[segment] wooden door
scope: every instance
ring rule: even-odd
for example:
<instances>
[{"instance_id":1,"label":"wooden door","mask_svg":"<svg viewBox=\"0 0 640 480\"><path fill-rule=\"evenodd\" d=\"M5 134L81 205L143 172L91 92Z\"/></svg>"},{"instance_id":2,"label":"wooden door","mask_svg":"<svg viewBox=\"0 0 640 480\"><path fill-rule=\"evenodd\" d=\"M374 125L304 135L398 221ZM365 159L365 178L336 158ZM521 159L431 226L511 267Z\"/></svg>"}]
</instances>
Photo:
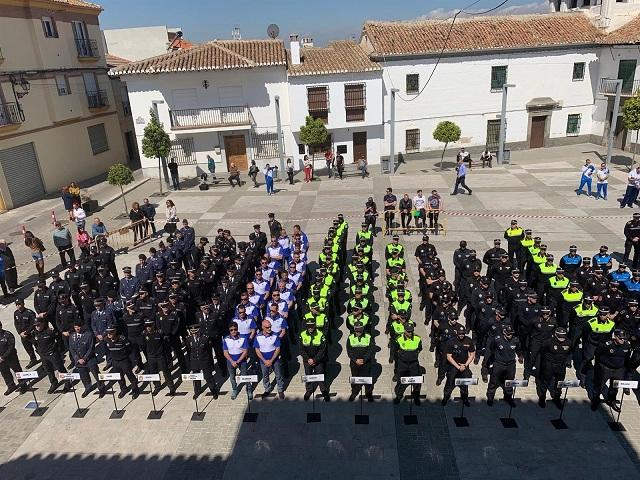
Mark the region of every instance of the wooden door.
<instances>
[{"instance_id":1,"label":"wooden door","mask_svg":"<svg viewBox=\"0 0 640 480\"><path fill-rule=\"evenodd\" d=\"M620 149L624 150L626 146L627 134L627 130L625 127L623 117L619 116L616 123L616 128L614 132L614 147Z\"/></svg>"},{"instance_id":2,"label":"wooden door","mask_svg":"<svg viewBox=\"0 0 640 480\"><path fill-rule=\"evenodd\" d=\"M362 158L367 159L367 136L366 132L353 132L353 159L354 163Z\"/></svg>"},{"instance_id":3,"label":"wooden door","mask_svg":"<svg viewBox=\"0 0 640 480\"><path fill-rule=\"evenodd\" d=\"M232 162L238 167L240 171L247 171L248 169L246 146L244 135L235 135L233 136L228 136L224 137L224 142L228 169Z\"/></svg>"},{"instance_id":4,"label":"wooden door","mask_svg":"<svg viewBox=\"0 0 640 480\"><path fill-rule=\"evenodd\" d=\"M536 116L532 118L531 129L530 144L530 148L539 148L544 147L544 139L546 123L546 116Z\"/></svg>"},{"instance_id":5,"label":"wooden door","mask_svg":"<svg viewBox=\"0 0 640 480\"><path fill-rule=\"evenodd\" d=\"M633 87L635 76L635 72L637 64L636 60L620 60L619 64L618 79L623 79L622 93L627 94L631 94L633 91Z\"/></svg>"}]
</instances>

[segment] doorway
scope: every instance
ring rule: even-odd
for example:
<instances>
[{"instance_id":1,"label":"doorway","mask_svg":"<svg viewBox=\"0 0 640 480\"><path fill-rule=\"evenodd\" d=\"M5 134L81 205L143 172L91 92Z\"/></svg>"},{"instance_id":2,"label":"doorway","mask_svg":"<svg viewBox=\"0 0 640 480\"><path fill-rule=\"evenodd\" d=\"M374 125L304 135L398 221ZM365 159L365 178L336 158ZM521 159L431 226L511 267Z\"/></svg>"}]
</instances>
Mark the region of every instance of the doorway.
<instances>
[{"instance_id":1,"label":"doorway","mask_svg":"<svg viewBox=\"0 0 640 480\"><path fill-rule=\"evenodd\" d=\"M355 164L359 159L363 158L367 160L367 132L353 132L353 160Z\"/></svg>"},{"instance_id":2,"label":"doorway","mask_svg":"<svg viewBox=\"0 0 640 480\"><path fill-rule=\"evenodd\" d=\"M229 169L231 163L235 163L236 167L241 171L248 171L248 165L245 140L244 135L234 135L232 136L225 136L224 139L225 150L227 162L227 169Z\"/></svg>"},{"instance_id":3,"label":"doorway","mask_svg":"<svg viewBox=\"0 0 640 480\"><path fill-rule=\"evenodd\" d=\"M619 149L624 150L626 146L627 136L628 131L625 127L623 118L622 116L618 116L614 133L614 139L613 143L615 148Z\"/></svg>"},{"instance_id":4,"label":"doorway","mask_svg":"<svg viewBox=\"0 0 640 480\"><path fill-rule=\"evenodd\" d=\"M530 148L540 148L544 147L544 141L546 126L546 116L533 116L531 122Z\"/></svg>"}]
</instances>

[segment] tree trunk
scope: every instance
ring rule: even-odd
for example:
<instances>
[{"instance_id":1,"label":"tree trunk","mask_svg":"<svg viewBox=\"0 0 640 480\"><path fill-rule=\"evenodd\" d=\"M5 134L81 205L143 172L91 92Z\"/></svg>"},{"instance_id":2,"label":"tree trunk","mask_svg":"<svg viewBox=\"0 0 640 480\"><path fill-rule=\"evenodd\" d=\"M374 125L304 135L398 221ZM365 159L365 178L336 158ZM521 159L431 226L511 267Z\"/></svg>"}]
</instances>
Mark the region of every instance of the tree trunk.
<instances>
[{"instance_id":1,"label":"tree trunk","mask_svg":"<svg viewBox=\"0 0 640 480\"><path fill-rule=\"evenodd\" d=\"M128 209L124 192L123 187L124 186L120 185L122 197L124 203L125 209L125 214L128 214Z\"/></svg>"},{"instance_id":2,"label":"tree trunk","mask_svg":"<svg viewBox=\"0 0 640 480\"><path fill-rule=\"evenodd\" d=\"M158 163L159 179L159 183L160 193L162 196L163 192L162 179L162 174L161 157L158 157Z\"/></svg>"},{"instance_id":3,"label":"tree trunk","mask_svg":"<svg viewBox=\"0 0 640 480\"><path fill-rule=\"evenodd\" d=\"M444 156L448 143L449 142L446 142L441 156L440 168L442 171L443 167L443 160Z\"/></svg>"}]
</instances>

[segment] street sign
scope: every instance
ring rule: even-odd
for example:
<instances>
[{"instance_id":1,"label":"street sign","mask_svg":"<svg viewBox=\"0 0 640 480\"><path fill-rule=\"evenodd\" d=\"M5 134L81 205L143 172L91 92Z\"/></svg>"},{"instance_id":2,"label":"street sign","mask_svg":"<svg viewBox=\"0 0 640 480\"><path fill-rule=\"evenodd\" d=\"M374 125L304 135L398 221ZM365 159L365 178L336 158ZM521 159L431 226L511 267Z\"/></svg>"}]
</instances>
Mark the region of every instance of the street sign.
<instances>
[{"instance_id":1,"label":"street sign","mask_svg":"<svg viewBox=\"0 0 640 480\"><path fill-rule=\"evenodd\" d=\"M316 374L312 375L302 375L302 381L303 383L307 383L324 382L325 378L324 374Z\"/></svg>"},{"instance_id":2,"label":"street sign","mask_svg":"<svg viewBox=\"0 0 640 480\"><path fill-rule=\"evenodd\" d=\"M505 382L505 386L508 387L527 387L530 381L526 380L522 379L523 380L506 380Z\"/></svg>"},{"instance_id":3,"label":"street sign","mask_svg":"<svg viewBox=\"0 0 640 480\"><path fill-rule=\"evenodd\" d=\"M194 373L190 374L182 374L181 378L182 378L183 381L203 381L204 377L203 373Z\"/></svg>"},{"instance_id":4,"label":"street sign","mask_svg":"<svg viewBox=\"0 0 640 480\"><path fill-rule=\"evenodd\" d=\"M139 374L141 375L137 375L137 380L140 382L151 382L160 381L160 375L158 374Z\"/></svg>"},{"instance_id":5,"label":"street sign","mask_svg":"<svg viewBox=\"0 0 640 480\"><path fill-rule=\"evenodd\" d=\"M121 380L121 374L119 373L103 373L99 374L99 380L102 381L110 381L114 380L118 381Z\"/></svg>"},{"instance_id":6,"label":"street sign","mask_svg":"<svg viewBox=\"0 0 640 480\"><path fill-rule=\"evenodd\" d=\"M257 383L258 381L258 376L256 375L245 375L243 376L236 376L236 383L238 384L253 383Z\"/></svg>"},{"instance_id":7,"label":"street sign","mask_svg":"<svg viewBox=\"0 0 640 480\"><path fill-rule=\"evenodd\" d=\"M612 382L612 387L615 388L625 388L632 389L634 390L638 388L638 381L615 380L614 380Z\"/></svg>"},{"instance_id":8,"label":"street sign","mask_svg":"<svg viewBox=\"0 0 640 480\"><path fill-rule=\"evenodd\" d=\"M38 373L37 371L24 371L20 372L15 372L17 380L35 379L39 378Z\"/></svg>"},{"instance_id":9,"label":"street sign","mask_svg":"<svg viewBox=\"0 0 640 480\"><path fill-rule=\"evenodd\" d=\"M478 385L478 378L456 378L455 381L455 385L458 386L471 386Z\"/></svg>"},{"instance_id":10,"label":"street sign","mask_svg":"<svg viewBox=\"0 0 640 480\"><path fill-rule=\"evenodd\" d=\"M373 377L349 377L350 384L355 385L369 385L373 384Z\"/></svg>"},{"instance_id":11,"label":"street sign","mask_svg":"<svg viewBox=\"0 0 640 480\"><path fill-rule=\"evenodd\" d=\"M72 380L80 380L80 374L78 373L64 373L58 372L57 377L59 381Z\"/></svg>"},{"instance_id":12,"label":"street sign","mask_svg":"<svg viewBox=\"0 0 640 480\"><path fill-rule=\"evenodd\" d=\"M422 384L423 382L423 376L409 376L407 377L401 377L401 384L410 384L408 385L415 384Z\"/></svg>"},{"instance_id":13,"label":"street sign","mask_svg":"<svg viewBox=\"0 0 640 480\"><path fill-rule=\"evenodd\" d=\"M567 381L558 381L557 384L557 388L561 389L564 388L575 388L580 387L580 384L579 380L571 380Z\"/></svg>"}]
</instances>

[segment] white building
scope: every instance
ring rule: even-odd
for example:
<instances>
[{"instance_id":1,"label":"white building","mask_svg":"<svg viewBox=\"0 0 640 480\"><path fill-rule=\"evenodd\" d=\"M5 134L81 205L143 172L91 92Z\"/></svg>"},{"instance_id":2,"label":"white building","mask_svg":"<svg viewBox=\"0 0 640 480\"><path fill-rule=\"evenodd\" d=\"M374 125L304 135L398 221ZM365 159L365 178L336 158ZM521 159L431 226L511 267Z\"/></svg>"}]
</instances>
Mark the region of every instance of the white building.
<instances>
[{"instance_id":1,"label":"white building","mask_svg":"<svg viewBox=\"0 0 640 480\"><path fill-rule=\"evenodd\" d=\"M292 137L293 145L289 150L300 155L307 153L299 138L300 126L304 125L306 116L323 119L330 135L327 145L315 150L323 151L330 147L334 152L343 154L346 163L354 162L363 157L372 163L379 163L381 143L383 138L382 84L382 68L370 59L359 45L350 41L334 41L324 48L313 47L308 40L300 46L297 35L292 35L290 49L289 80L289 97Z\"/></svg>"},{"instance_id":2,"label":"white building","mask_svg":"<svg viewBox=\"0 0 640 480\"><path fill-rule=\"evenodd\" d=\"M155 56L161 55L179 48L174 48L186 42L189 47L193 45L182 38L182 31L180 27L171 28L164 26L148 26L146 27L141 27L114 29L107 29L102 31L107 51L109 54L132 61L136 61Z\"/></svg>"},{"instance_id":3,"label":"white building","mask_svg":"<svg viewBox=\"0 0 640 480\"><path fill-rule=\"evenodd\" d=\"M450 21L390 22L366 22L360 43L373 59L383 65L385 128L383 156L389 155L391 89L397 89L395 108L395 150L408 158L435 155L443 146L432 138L432 133L439 121L450 120L461 126L462 137L457 146L497 149L503 83L514 84L508 91L506 148L531 148L589 141L600 143L605 141L612 109L611 84L602 78L624 78L626 96L636 92L635 74L640 50L619 45L639 43L640 35L637 19L626 26L608 33L594 24L595 19L589 10L554 14L458 19L454 25L439 62L440 55L451 25ZM626 135L619 123L616 139L618 147L625 146ZM640 12L640 5L636 5L636 13ZM617 4L608 7L615 11Z\"/></svg>"},{"instance_id":4,"label":"white building","mask_svg":"<svg viewBox=\"0 0 640 480\"><path fill-rule=\"evenodd\" d=\"M195 176L207 171L208 157L213 158L216 164L216 172L226 172L231 163L235 163L241 171L246 171L251 159L261 166L267 163L279 162L277 109L281 115L281 138L290 137L287 80L287 59L283 42L279 40L231 40L210 42L195 47L124 65L112 72L126 82L143 169L146 175L158 176L157 160L143 156L142 145L143 132L150 118L150 109L155 110L160 121L170 135L173 145L171 154L180 166L181 176Z\"/></svg>"}]
</instances>

